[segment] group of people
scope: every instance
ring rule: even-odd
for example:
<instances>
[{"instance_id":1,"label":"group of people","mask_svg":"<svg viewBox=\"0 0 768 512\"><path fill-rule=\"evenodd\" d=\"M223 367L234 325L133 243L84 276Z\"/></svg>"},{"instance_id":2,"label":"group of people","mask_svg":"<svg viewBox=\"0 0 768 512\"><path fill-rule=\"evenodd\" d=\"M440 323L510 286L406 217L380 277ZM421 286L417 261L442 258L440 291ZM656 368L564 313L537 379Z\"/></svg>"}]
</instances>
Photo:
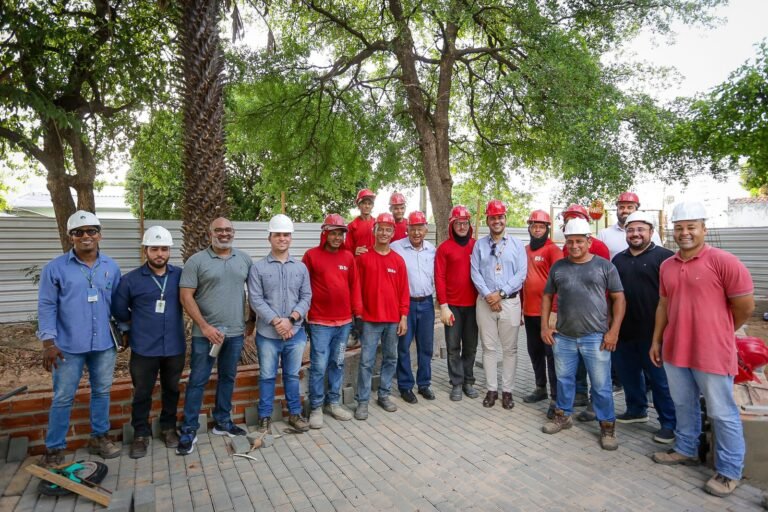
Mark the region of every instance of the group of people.
<instances>
[{"instance_id":1,"label":"group of people","mask_svg":"<svg viewBox=\"0 0 768 512\"><path fill-rule=\"evenodd\" d=\"M734 330L746 321L754 306L750 273L735 256L706 244L705 210L699 203L680 203L672 213L677 254L661 246L651 214L641 211L638 196L626 192L617 198L617 223L593 237L586 208L573 204L563 212L565 244L562 250L552 242L550 215L539 209L528 218L529 245L506 232L507 206L497 199L487 203L485 215L490 234L475 240L468 209L460 205L452 208L446 240L436 247L427 240L427 216L416 210L405 217L405 197L397 192L390 197L390 211L372 216L375 193L364 188L355 199L361 214L348 224L337 214L329 214L322 223L319 244L296 260L290 253L294 224L285 214L276 215L268 222L269 255L257 261L233 246L236 231L229 219L217 218L209 225L210 246L190 257L182 269L168 263L173 239L161 225L148 228L142 240L146 263L123 276L114 261L99 250L101 223L93 213L78 211L69 218L67 228L74 248L45 265L40 280L38 337L43 341L43 365L53 373L53 395L43 464L61 464L74 396L85 365L91 383L91 453L110 459L121 451L109 437L109 396L117 350L130 345L130 371L134 387L130 457L145 457L152 432L149 422L153 387L160 376L162 407L159 422L164 444L181 456L194 452L204 391L216 363L217 377L213 435L246 435L232 420L231 401L242 345L255 337L260 368L257 430L270 432L279 363L291 428L298 433L323 426L325 414L341 421L368 419L378 346L382 355L376 402L387 413L398 410L391 398L393 382L405 403L437 399L430 385L436 310L445 329L450 401L479 397L473 372L479 338L487 384L482 406L513 409L518 330L524 324L536 386L525 402L551 399L543 432L551 435L571 427L575 405L589 405L577 418L600 422L600 445L608 451L618 448L615 423L648 422L647 390L651 388L661 427L653 439L675 446L652 457L660 464L695 464L701 427L699 397L703 393L716 434L716 473L704 488L719 497L731 494L741 477L745 446L739 416L732 394L736 363ZM351 334L361 343L354 412L341 405L345 352ZM183 311L192 319L191 359L181 424L177 431L177 410L186 349ZM298 375L308 340L310 344L309 418L303 417ZM615 415L611 375L613 368L625 391L626 412ZM410 354L415 339L417 371L414 376ZM117 336L110 332L110 317L117 321ZM501 358L501 398L497 370Z\"/></svg>"}]
</instances>

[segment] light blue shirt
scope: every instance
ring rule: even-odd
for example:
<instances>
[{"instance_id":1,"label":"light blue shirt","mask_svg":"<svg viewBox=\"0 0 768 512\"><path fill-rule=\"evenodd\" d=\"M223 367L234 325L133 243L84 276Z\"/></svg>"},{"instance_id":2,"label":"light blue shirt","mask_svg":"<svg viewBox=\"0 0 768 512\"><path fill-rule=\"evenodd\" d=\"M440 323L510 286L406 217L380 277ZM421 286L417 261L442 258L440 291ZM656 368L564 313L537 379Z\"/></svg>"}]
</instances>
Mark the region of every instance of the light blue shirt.
<instances>
[{"instance_id":1,"label":"light blue shirt","mask_svg":"<svg viewBox=\"0 0 768 512\"><path fill-rule=\"evenodd\" d=\"M64 352L79 354L94 351L103 351L114 347L109 325L112 298L117 289L121 276L119 266L109 257L100 252L91 268L75 256L74 249L46 263L41 273L38 300L38 326L37 337L41 340L54 340L55 345ZM90 287L94 290L95 301L88 301Z\"/></svg>"},{"instance_id":2,"label":"light blue shirt","mask_svg":"<svg viewBox=\"0 0 768 512\"><path fill-rule=\"evenodd\" d=\"M261 335L273 339L281 339L271 322L276 318L287 318L294 310L302 316L300 320L294 324L292 331L293 335L297 333L307 315L311 300L310 278L306 265L290 256L284 264L273 257L271 253L264 258L256 262L251 266L248 279L248 291L250 307L258 314L257 332Z\"/></svg>"},{"instance_id":3,"label":"light blue shirt","mask_svg":"<svg viewBox=\"0 0 768 512\"><path fill-rule=\"evenodd\" d=\"M391 243L390 248L402 257L405 261L407 270L410 293L411 297L421 297L432 296L434 292L434 264L436 252L434 245L424 239L421 249L415 249L407 237Z\"/></svg>"},{"instance_id":4,"label":"light blue shirt","mask_svg":"<svg viewBox=\"0 0 768 512\"><path fill-rule=\"evenodd\" d=\"M470 257L471 269L471 279L482 298L496 291L503 291L508 295L520 290L527 274L527 258L524 246L518 239L511 237L505 233L504 237L497 243L492 255L493 243L490 234L478 240L474 247Z\"/></svg>"}]
</instances>

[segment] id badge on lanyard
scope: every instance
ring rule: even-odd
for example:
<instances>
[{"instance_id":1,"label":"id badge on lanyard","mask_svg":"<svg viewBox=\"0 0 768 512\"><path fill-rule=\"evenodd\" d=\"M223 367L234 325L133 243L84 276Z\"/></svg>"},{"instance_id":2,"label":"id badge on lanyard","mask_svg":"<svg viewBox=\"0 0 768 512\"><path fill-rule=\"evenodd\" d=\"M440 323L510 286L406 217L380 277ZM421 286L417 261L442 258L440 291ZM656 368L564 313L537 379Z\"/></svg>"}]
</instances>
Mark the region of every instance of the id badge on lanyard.
<instances>
[{"instance_id":1,"label":"id badge on lanyard","mask_svg":"<svg viewBox=\"0 0 768 512\"><path fill-rule=\"evenodd\" d=\"M168 275L166 274L161 285L159 281L154 277L156 276L151 276L153 280L160 290L160 298L156 302L155 309L155 313L160 314L164 314L166 306L166 302L164 298L164 293L167 283Z\"/></svg>"},{"instance_id":2,"label":"id badge on lanyard","mask_svg":"<svg viewBox=\"0 0 768 512\"><path fill-rule=\"evenodd\" d=\"M87 300L89 303L93 303L98 302L98 289L94 288L88 288L87 291Z\"/></svg>"}]
</instances>

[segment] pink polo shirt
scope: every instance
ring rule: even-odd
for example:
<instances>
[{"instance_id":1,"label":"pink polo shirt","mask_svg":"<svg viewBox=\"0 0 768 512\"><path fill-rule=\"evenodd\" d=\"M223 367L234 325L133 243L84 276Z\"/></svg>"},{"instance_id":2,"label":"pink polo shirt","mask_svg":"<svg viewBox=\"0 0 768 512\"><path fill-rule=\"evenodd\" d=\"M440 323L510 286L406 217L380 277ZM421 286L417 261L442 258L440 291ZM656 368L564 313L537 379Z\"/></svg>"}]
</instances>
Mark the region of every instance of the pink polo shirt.
<instances>
[{"instance_id":1,"label":"pink polo shirt","mask_svg":"<svg viewBox=\"0 0 768 512\"><path fill-rule=\"evenodd\" d=\"M728 298L741 296L753 293L753 283L749 271L737 257L727 252L706 244L696 257L684 262L677 253L663 262L660 268L660 296L667 298L667 309L668 323L663 334L663 360L677 366L722 375L737 375L737 355L732 314L728 305Z\"/></svg>"}]
</instances>

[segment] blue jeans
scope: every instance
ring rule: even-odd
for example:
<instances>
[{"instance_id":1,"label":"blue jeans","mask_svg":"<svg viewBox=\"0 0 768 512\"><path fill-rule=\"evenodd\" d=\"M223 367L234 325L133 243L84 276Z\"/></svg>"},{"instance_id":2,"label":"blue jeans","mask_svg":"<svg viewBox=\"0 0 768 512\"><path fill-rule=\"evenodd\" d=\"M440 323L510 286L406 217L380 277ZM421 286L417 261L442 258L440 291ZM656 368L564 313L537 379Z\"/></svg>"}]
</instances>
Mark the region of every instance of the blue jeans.
<instances>
[{"instance_id":1,"label":"blue jeans","mask_svg":"<svg viewBox=\"0 0 768 512\"><path fill-rule=\"evenodd\" d=\"M309 372L309 384L310 406L313 410L320 407L326 402L330 404L339 404L341 387L343 383L344 372L345 350L352 326L352 322L339 326L326 326L318 324L307 324L311 334L310 351L311 364ZM325 379L327 371L328 391L326 396L325 387Z\"/></svg>"},{"instance_id":2,"label":"blue jeans","mask_svg":"<svg viewBox=\"0 0 768 512\"><path fill-rule=\"evenodd\" d=\"M260 418L271 417L273 410L278 363L280 361L282 365L282 377L289 414L294 415L301 414L301 404L299 382L299 372L301 368L302 357L307 340L304 329L299 329L295 335L287 340L270 338L257 334L256 339L260 369L259 387L260 393L258 408L258 414Z\"/></svg>"},{"instance_id":3,"label":"blue jeans","mask_svg":"<svg viewBox=\"0 0 768 512\"><path fill-rule=\"evenodd\" d=\"M706 401L707 414L712 422L715 435L715 470L725 477L736 480L741 479L745 452L745 444L739 410L733 398L733 376L713 374L687 368L678 367L668 363L664 363L670 391L676 410L677 426L675 432L675 451L690 457L697 457L701 424L700 395L703 394Z\"/></svg>"},{"instance_id":4,"label":"blue jeans","mask_svg":"<svg viewBox=\"0 0 768 512\"><path fill-rule=\"evenodd\" d=\"M398 344L397 381L400 392L411 390L415 383L419 389L429 387L431 383L431 361L433 353L435 312L432 298L421 301L411 300L409 312L407 320L408 324L408 329L405 335L399 337ZM414 337L416 338L417 356L417 373L415 382L411 366L410 347Z\"/></svg>"},{"instance_id":5,"label":"blue jeans","mask_svg":"<svg viewBox=\"0 0 768 512\"><path fill-rule=\"evenodd\" d=\"M591 333L581 337L570 337L560 334L555 334L555 343L553 350L555 360L557 379L557 393L556 406L565 412L566 417L573 413L573 404L575 393L575 380L580 353L584 361L592 387L591 396L595 414L599 421L615 422L615 416L611 378L611 352L599 349L603 338L603 333Z\"/></svg>"},{"instance_id":6,"label":"blue jeans","mask_svg":"<svg viewBox=\"0 0 768 512\"><path fill-rule=\"evenodd\" d=\"M629 342L619 341L612 361L615 365L616 373L624 390L626 405L626 412L632 415L643 416L647 414L648 400L647 402L645 371L650 377L650 384L653 395L653 402L658 415L661 427L674 430L676 425L675 416L675 407L671 397L666 374L663 368L656 367L650 360L649 353L651 343L649 339L647 342Z\"/></svg>"},{"instance_id":7,"label":"blue jeans","mask_svg":"<svg viewBox=\"0 0 768 512\"><path fill-rule=\"evenodd\" d=\"M62 449L66 447L66 436L70 426L71 409L84 366L88 367L91 392L90 407L91 437L106 435L110 428L109 414L110 400L110 391L113 380L116 352L114 348L103 351L95 351L77 354L62 352L62 359L57 360L57 368L52 369L53 387L53 397L49 415L49 423L45 443L47 449Z\"/></svg>"},{"instance_id":8,"label":"blue jeans","mask_svg":"<svg viewBox=\"0 0 768 512\"><path fill-rule=\"evenodd\" d=\"M216 390L215 406L213 412L213 417L217 425L227 427L231 425L232 396L238 364L243 346L244 338L240 336L226 337L217 358L208 356L210 349L210 343L206 337L192 337L191 347L190 372L186 390L184 408L184 419L182 423L181 431L188 433L196 432L200 427L198 419L202 404L204 389L209 380L214 363L217 363L218 380Z\"/></svg>"},{"instance_id":9,"label":"blue jeans","mask_svg":"<svg viewBox=\"0 0 768 512\"><path fill-rule=\"evenodd\" d=\"M380 381L378 392L378 398L384 398L390 395L392 381L395 374L397 363L397 347L398 343L397 330L398 323L364 322L361 338L362 345L357 384L356 399L357 403L367 403L370 399L372 378L379 341L381 341L382 349L382 359Z\"/></svg>"}]
</instances>

